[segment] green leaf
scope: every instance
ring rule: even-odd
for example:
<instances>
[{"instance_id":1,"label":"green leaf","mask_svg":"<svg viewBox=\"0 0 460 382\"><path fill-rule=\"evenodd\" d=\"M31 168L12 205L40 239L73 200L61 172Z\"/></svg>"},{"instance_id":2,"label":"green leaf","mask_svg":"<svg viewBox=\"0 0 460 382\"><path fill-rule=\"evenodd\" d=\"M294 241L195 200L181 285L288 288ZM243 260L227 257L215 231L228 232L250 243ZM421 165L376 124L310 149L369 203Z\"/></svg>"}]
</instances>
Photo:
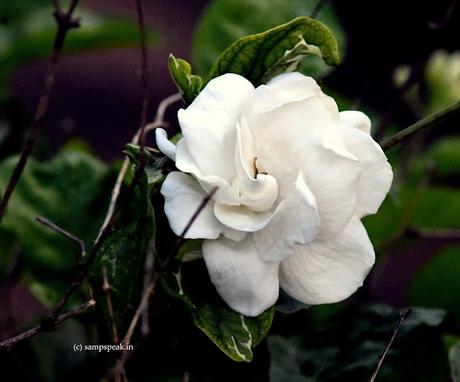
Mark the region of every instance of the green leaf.
<instances>
[{"instance_id":1,"label":"green leaf","mask_svg":"<svg viewBox=\"0 0 460 382\"><path fill-rule=\"evenodd\" d=\"M21 256L24 260L24 265L37 276L48 278L52 275L63 277L66 272L73 272L76 261L80 254L79 246L47 227L40 224L34 219L38 216L43 216L85 241L88 246L96 235L106 208L105 199L112 181L112 173L110 168L87 152L69 149L60 152L52 159L46 162L39 162L30 158L10 201L5 217L0 227L0 232L7 232L15 236L21 244ZM4 189L19 157L15 156L0 162L0 189ZM5 250L2 242L0 246L0 253Z\"/></svg>"},{"instance_id":2,"label":"green leaf","mask_svg":"<svg viewBox=\"0 0 460 382\"><path fill-rule=\"evenodd\" d=\"M214 287L210 281L203 261L195 261L182 263L177 273L163 280L163 285L169 294L179 298L187 305L196 326L204 333L230 358L235 361L250 362L253 358L253 348L259 344L266 336L272 324L274 313L274 308L269 309L257 317L247 317L232 310L217 294Z\"/></svg>"},{"instance_id":3,"label":"green leaf","mask_svg":"<svg viewBox=\"0 0 460 382\"><path fill-rule=\"evenodd\" d=\"M288 1L282 0L234 0L230 1L224 0L213 0L206 9L200 21L193 41L192 56L195 70L202 75L206 75L221 52L237 40L246 36L257 34L282 24L286 23L299 16L309 15L317 3L317 0L292 0ZM341 56L345 55L345 34L338 20L330 3L326 3L316 18L330 28L337 39ZM308 60L304 60L300 68L301 72L316 78L326 75L331 69L319 57L310 56Z\"/></svg>"},{"instance_id":4,"label":"green leaf","mask_svg":"<svg viewBox=\"0 0 460 382\"><path fill-rule=\"evenodd\" d=\"M199 93L202 87L203 83L202 79L200 76L192 74L192 70L190 64L186 61L182 59L177 59L170 53L168 60L168 65L171 77L172 77L183 97L186 103L189 104L194 100Z\"/></svg>"},{"instance_id":5,"label":"green leaf","mask_svg":"<svg viewBox=\"0 0 460 382\"><path fill-rule=\"evenodd\" d=\"M307 382L312 381L301 373L302 360L307 356L303 351L299 349L299 344L295 343L292 339L288 339L277 335L268 336L269 349L272 361L270 365L270 380L273 381Z\"/></svg>"},{"instance_id":6,"label":"green leaf","mask_svg":"<svg viewBox=\"0 0 460 382\"><path fill-rule=\"evenodd\" d=\"M422 267L415 276L411 284L409 294L411 303L416 305L428 307L436 307L448 310L456 320L457 327L460 327L460 307L458 303L460 300L460 280L458 276L460 273L460 246L455 246L447 249L440 252Z\"/></svg>"},{"instance_id":7,"label":"green leaf","mask_svg":"<svg viewBox=\"0 0 460 382\"><path fill-rule=\"evenodd\" d=\"M49 0L23 0L19 1L15 0L3 0L0 4L0 13L1 21L6 24L10 22L10 21L34 11L38 7L49 5Z\"/></svg>"},{"instance_id":8,"label":"green leaf","mask_svg":"<svg viewBox=\"0 0 460 382\"><path fill-rule=\"evenodd\" d=\"M459 341L456 345L452 346L449 350L449 359L451 371L451 375L453 382L460 382L460 343Z\"/></svg>"},{"instance_id":9,"label":"green leaf","mask_svg":"<svg viewBox=\"0 0 460 382\"><path fill-rule=\"evenodd\" d=\"M239 74L247 78L255 85L266 82L277 74L293 71L297 69L301 61L306 55L313 54L321 56L328 65L336 65L340 62L337 42L333 34L325 25L318 21L307 17L298 17L290 22L258 34L242 38L231 45L219 56L211 69L208 80L228 72Z\"/></svg>"},{"instance_id":10,"label":"green leaf","mask_svg":"<svg viewBox=\"0 0 460 382\"><path fill-rule=\"evenodd\" d=\"M202 258L202 251L201 251L203 240L199 239L193 240L186 240L184 244L180 248L176 256L176 259L182 262L192 261L196 259Z\"/></svg>"},{"instance_id":11,"label":"green leaf","mask_svg":"<svg viewBox=\"0 0 460 382\"><path fill-rule=\"evenodd\" d=\"M254 318L244 316L235 312L224 305L205 304L198 307L192 307L191 311L196 326L202 330L218 347L232 359L236 361L241 361L250 362L253 357L252 348L258 345L266 335L272 323L274 312L273 308L268 310L259 316Z\"/></svg>"},{"instance_id":12,"label":"green leaf","mask_svg":"<svg viewBox=\"0 0 460 382\"><path fill-rule=\"evenodd\" d=\"M164 179L166 175L167 170L166 168L168 164L169 159L163 155L158 155L154 153L147 148L144 148L144 171L146 176L148 188L150 193L152 188L161 184ZM140 146L130 143L125 146L124 154L127 155L132 164L136 167L139 163Z\"/></svg>"},{"instance_id":13,"label":"green leaf","mask_svg":"<svg viewBox=\"0 0 460 382\"><path fill-rule=\"evenodd\" d=\"M306 325L304 320L295 328L295 320L284 323L283 328L294 335L275 336L269 335L268 341L271 358L270 381L297 381L301 382L314 381L328 382L345 381L367 381L374 371L380 356L394 330L394 326L399 317L399 313L391 307L384 305L353 305L335 315L332 319L321 325ZM402 324L396 340L393 344L380 371L378 380L383 382L408 381L440 382L446 380L447 372L447 358L444 353L439 326L445 314L444 311L414 308L411 316ZM431 362L425 362L428 356Z\"/></svg>"},{"instance_id":14,"label":"green leaf","mask_svg":"<svg viewBox=\"0 0 460 382\"><path fill-rule=\"evenodd\" d=\"M434 159L436 171L437 175L446 177L451 176L460 175L460 136L451 136L443 139L435 143L432 150L432 154Z\"/></svg>"},{"instance_id":15,"label":"green leaf","mask_svg":"<svg viewBox=\"0 0 460 382\"><path fill-rule=\"evenodd\" d=\"M408 226L430 229L447 228L457 229L460 228L460 192L451 188L433 185L422 191L417 191L417 187L409 186L405 186L398 191L395 198L388 196L379 209L377 214L365 217L363 221L369 236L372 242L377 249L381 248L401 230Z\"/></svg>"},{"instance_id":16,"label":"green leaf","mask_svg":"<svg viewBox=\"0 0 460 382\"><path fill-rule=\"evenodd\" d=\"M434 186L427 189L421 194L420 199L414 211L412 224L418 227L425 228L460 228L460 191L444 187L436 187ZM412 195L408 189L403 197L408 199L409 201Z\"/></svg>"},{"instance_id":17,"label":"green leaf","mask_svg":"<svg viewBox=\"0 0 460 382\"><path fill-rule=\"evenodd\" d=\"M6 96L5 91L6 81L13 71L21 65L31 61L49 57L51 53L53 41L56 31L56 23L53 17L53 10L50 6L40 7L35 6L27 12L11 10L14 17L7 25L0 25L0 100ZM75 17L80 18L81 26L68 32L64 46L64 53L86 52L93 49L133 45L139 42L137 23L120 18L103 16L78 7L75 12ZM153 33L149 29L148 34L149 43L153 42Z\"/></svg>"},{"instance_id":18,"label":"green leaf","mask_svg":"<svg viewBox=\"0 0 460 382\"><path fill-rule=\"evenodd\" d=\"M107 324L107 328L111 328L111 318L108 314L105 297L100 290L103 284L103 268L106 269L108 281L111 288L111 296L115 323L118 328L123 328L124 323L135 295L136 287L139 286L141 270L143 266L145 256L155 241L155 225L152 205L150 201L150 194L147 176L144 170L142 183L135 187L135 193L122 212L122 216L111 234L104 242L99 252L97 263L92 272L92 281L93 289L96 293L97 308L102 310Z\"/></svg>"}]
</instances>

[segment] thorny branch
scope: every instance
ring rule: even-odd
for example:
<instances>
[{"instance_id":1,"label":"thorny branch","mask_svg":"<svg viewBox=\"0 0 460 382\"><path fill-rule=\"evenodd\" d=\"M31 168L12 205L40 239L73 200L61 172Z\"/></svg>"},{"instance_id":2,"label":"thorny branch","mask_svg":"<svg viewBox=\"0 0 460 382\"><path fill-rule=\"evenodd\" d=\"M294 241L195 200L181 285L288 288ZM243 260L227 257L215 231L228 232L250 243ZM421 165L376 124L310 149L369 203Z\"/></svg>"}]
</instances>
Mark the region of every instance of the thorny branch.
<instances>
[{"instance_id":1,"label":"thorny branch","mask_svg":"<svg viewBox=\"0 0 460 382\"><path fill-rule=\"evenodd\" d=\"M53 2L55 8L54 15L58 28L55 37L52 55L49 62L43 90L39 99L37 109L23 149L19 159L10 177L4 194L0 202L0 223L5 214L9 201L16 186L23 172L29 157L34 147L41 127L47 112L50 97L55 80L56 71L66 35L69 30L80 26L79 21L80 20L73 18L73 13L78 3L78 0L72 0L67 12L62 11L59 1L55 0Z\"/></svg>"},{"instance_id":2,"label":"thorny branch","mask_svg":"<svg viewBox=\"0 0 460 382\"><path fill-rule=\"evenodd\" d=\"M34 327L16 336L0 342L0 350L10 347L14 345L27 339L43 333L52 331L59 325L66 320L70 318L78 315L83 313L89 308L96 304L95 300L90 300L85 303L65 313L58 315L51 325L45 319L41 324Z\"/></svg>"},{"instance_id":3,"label":"thorny branch","mask_svg":"<svg viewBox=\"0 0 460 382\"><path fill-rule=\"evenodd\" d=\"M396 324L392 335L379 360L376 369L370 379L369 382L375 382L377 376L382 366L384 360L394 341L404 321L408 318L412 311L411 309L410 309L402 313L400 313L399 319Z\"/></svg>"}]
</instances>

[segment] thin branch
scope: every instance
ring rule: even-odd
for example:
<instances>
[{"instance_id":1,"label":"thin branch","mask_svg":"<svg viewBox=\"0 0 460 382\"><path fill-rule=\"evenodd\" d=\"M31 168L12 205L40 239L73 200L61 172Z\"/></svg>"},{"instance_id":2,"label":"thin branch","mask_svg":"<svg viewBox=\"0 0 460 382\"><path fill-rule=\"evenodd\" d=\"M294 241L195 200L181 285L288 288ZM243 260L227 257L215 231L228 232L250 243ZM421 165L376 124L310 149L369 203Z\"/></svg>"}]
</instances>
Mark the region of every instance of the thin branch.
<instances>
[{"instance_id":1,"label":"thin branch","mask_svg":"<svg viewBox=\"0 0 460 382\"><path fill-rule=\"evenodd\" d=\"M83 240L70 233L49 220L41 216L37 216L39 217L36 217L36 221L44 225L62 235L72 241L78 245L80 249L80 253L83 258L84 254L85 256L86 250L85 244Z\"/></svg>"},{"instance_id":2,"label":"thin branch","mask_svg":"<svg viewBox=\"0 0 460 382\"><path fill-rule=\"evenodd\" d=\"M111 296L111 290L112 290L108 280L107 270L105 266L102 268L103 278L103 284L102 289L104 293L110 320L111 321L113 341L114 344L118 343L119 341L118 331L115 323L113 307Z\"/></svg>"},{"instance_id":3,"label":"thin branch","mask_svg":"<svg viewBox=\"0 0 460 382\"><path fill-rule=\"evenodd\" d=\"M328 0L318 0L318 1L314 7L311 13L310 12L310 17L312 18L316 18L316 17L321 10L323 6L324 6L327 1Z\"/></svg>"},{"instance_id":4,"label":"thin branch","mask_svg":"<svg viewBox=\"0 0 460 382\"><path fill-rule=\"evenodd\" d=\"M425 53L411 69L410 74L406 81L400 86L397 93L391 102L389 107L382 119L379 125L375 128L375 132L373 134L375 140L378 141L384 136L387 129L390 126L401 107L406 100L406 94L414 88L423 76L429 55L428 53Z\"/></svg>"},{"instance_id":5,"label":"thin branch","mask_svg":"<svg viewBox=\"0 0 460 382\"><path fill-rule=\"evenodd\" d=\"M427 239L450 240L460 240L460 229L431 229L412 227L407 227L406 234L411 237Z\"/></svg>"},{"instance_id":6,"label":"thin branch","mask_svg":"<svg viewBox=\"0 0 460 382\"><path fill-rule=\"evenodd\" d=\"M103 223L99 231L98 238L105 229L114 213L117 202L123 182L129 167L129 159L125 158L112 191L110 203ZM159 105L153 122L148 124L145 126L144 135L158 127L166 127L167 125L164 119L167 108L176 102L182 99L181 93L176 93L169 96L162 101ZM131 143L138 144L141 133L141 129L139 129L131 140Z\"/></svg>"},{"instance_id":7,"label":"thin branch","mask_svg":"<svg viewBox=\"0 0 460 382\"><path fill-rule=\"evenodd\" d=\"M39 99L37 109L23 149L19 159L10 177L4 194L0 202L0 223L5 214L9 201L16 186L23 172L29 157L34 147L41 127L47 112L50 97L55 80L56 71L66 35L69 30L79 26L79 21L73 18L72 15L79 0L73 0L71 3L67 12L63 14L58 1L54 1L55 8L54 15L58 28L55 37L52 55L49 62L43 90Z\"/></svg>"},{"instance_id":8,"label":"thin branch","mask_svg":"<svg viewBox=\"0 0 460 382\"><path fill-rule=\"evenodd\" d=\"M124 337L122 342L127 345L130 344L133 335L139 320L142 315L143 311L147 309L150 297L154 294L155 288L158 281L162 274L168 269L187 233L205 207L213 197L219 188L215 187L206 196L202 201L186 225L172 249L167 256L160 270L154 274L154 276L150 284L145 288L139 305L131 321L128 329ZM117 361L115 366L109 373L110 376L118 376L124 368L124 365L128 358L130 353L126 351L123 351L120 358Z\"/></svg>"},{"instance_id":9,"label":"thin branch","mask_svg":"<svg viewBox=\"0 0 460 382\"><path fill-rule=\"evenodd\" d=\"M149 242L148 250L146 256L144 267L144 278L143 295L147 289L148 290L150 284L152 280L153 271L154 267L154 261L156 252L155 243L154 237L152 237ZM146 337L150 334L149 318L148 309L144 309L142 312L142 318L141 329L142 337Z\"/></svg>"},{"instance_id":10,"label":"thin branch","mask_svg":"<svg viewBox=\"0 0 460 382\"><path fill-rule=\"evenodd\" d=\"M72 283L69 287L65 292L60 301L48 318L51 322L56 320L59 315L60 314L74 292L78 290L81 284L86 277L102 245L111 232L116 220L117 214L114 214L107 225L104 230L95 242L93 246L87 255L85 261L79 265L79 269Z\"/></svg>"},{"instance_id":11,"label":"thin branch","mask_svg":"<svg viewBox=\"0 0 460 382\"><path fill-rule=\"evenodd\" d=\"M70 318L78 315L83 313L89 308L96 304L95 300L90 300L85 303L58 316L51 326L44 322L40 325L38 325L18 335L8 339L0 342L0 350L13 346L20 342L45 332L53 331L58 325Z\"/></svg>"},{"instance_id":12,"label":"thin branch","mask_svg":"<svg viewBox=\"0 0 460 382\"><path fill-rule=\"evenodd\" d=\"M446 12L442 18L438 21L431 21L428 25L429 28L433 30L438 31L446 27L454 14L456 8L458 4L458 0L453 0L449 5Z\"/></svg>"},{"instance_id":13,"label":"thin branch","mask_svg":"<svg viewBox=\"0 0 460 382\"><path fill-rule=\"evenodd\" d=\"M370 379L369 382L375 382L377 376L382 366L384 360L394 341L404 321L408 318L412 311L411 309L410 309L403 313L400 313L400 315L399 319L396 324L392 335L378 362L376 369Z\"/></svg>"},{"instance_id":14,"label":"thin branch","mask_svg":"<svg viewBox=\"0 0 460 382\"><path fill-rule=\"evenodd\" d=\"M149 99L149 76L148 55L148 51L147 47L145 25L143 9L142 4L142 0L135 0L137 17L137 21L139 28L141 48L141 77L142 99L141 115L140 124L140 129L139 144L141 148L141 152L142 154L145 143L145 137L144 130L147 123L147 115Z\"/></svg>"},{"instance_id":15,"label":"thin branch","mask_svg":"<svg viewBox=\"0 0 460 382\"><path fill-rule=\"evenodd\" d=\"M123 340L124 344L129 344L142 311L146 308L149 298L153 293L157 282L159 278L169 267L183 241L185 236L198 217L215 194L217 191L218 187L214 187L211 191L202 201L186 225L172 249L166 258L160 270L156 273L152 281L143 294L141 301L131 322L128 330Z\"/></svg>"},{"instance_id":16,"label":"thin branch","mask_svg":"<svg viewBox=\"0 0 460 382\"><path fill-rule=\"evenodd\" d=\"M420 131L429 128L437 126L451 119L460 114L460 101L453 104L420 120L408 127L382 142L381 146L383 150L387 150L391 148Z\"/></svg>"},{"instance_id":17,"label":"thin branch","mask_svg":"<svg viewBox=\"0 0 460 382\"><path fill-rule=\"evenodd\" d=\"M79 266L79 271L73 282L66 291L53 312L48 319L52 320L55 319L62 311L64 307L73 293L78 290L81 284L88 274L90 268L97 256L97 254L106 238L108 237L114 225L117 215L116 210L116 206L119 196L122 182L125 175L123 172L124 167L123 166L120 172L112 194L112 198L106 218L92 247L86 257L86 261ZM167 107L169 105L177 100L177 96L173 95L160 104L159 109L159 114L162 118L164 115L164 111ZM138 139L136 134L134 141Z\"/></svg>"}]
</instances>

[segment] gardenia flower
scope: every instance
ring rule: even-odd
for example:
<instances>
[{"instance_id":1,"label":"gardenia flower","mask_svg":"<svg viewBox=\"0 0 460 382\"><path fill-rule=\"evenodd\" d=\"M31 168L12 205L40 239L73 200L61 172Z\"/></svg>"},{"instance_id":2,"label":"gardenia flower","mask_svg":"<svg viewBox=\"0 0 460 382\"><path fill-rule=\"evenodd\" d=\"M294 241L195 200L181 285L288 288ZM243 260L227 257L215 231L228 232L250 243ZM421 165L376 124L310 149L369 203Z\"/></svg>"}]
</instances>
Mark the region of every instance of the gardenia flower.
<instances>
[{"instance_id":1,"label":"gardenia flower","mask_svg":"<svg viewBox=\"0 0 460 382\"><path fill-rule=\"evenodd\" d=\"M188 231L186 238L204 239L202 251L211 280L221 296L232 309L247 316L256 316L276 303L280 287L291 297L307 305L337 302L348 297L361 286L375 260L374 250L360 219L377 211L392 183L392 170L383 152L370 136L370 119L359 111L339 111L334 100L324 94L314 80L299 73L281 74L256 89L245 77L234 74L226 74L211 80L187 109L180 109L178 116L183 136L175 145L168 141L164 130L158 129L155 133L159 149L174 160L179 171L169 173L160 190L165 199L165 212L173 232L180 234L206 195L217 186L218 190Z\"/></svg>"}]
</instances>

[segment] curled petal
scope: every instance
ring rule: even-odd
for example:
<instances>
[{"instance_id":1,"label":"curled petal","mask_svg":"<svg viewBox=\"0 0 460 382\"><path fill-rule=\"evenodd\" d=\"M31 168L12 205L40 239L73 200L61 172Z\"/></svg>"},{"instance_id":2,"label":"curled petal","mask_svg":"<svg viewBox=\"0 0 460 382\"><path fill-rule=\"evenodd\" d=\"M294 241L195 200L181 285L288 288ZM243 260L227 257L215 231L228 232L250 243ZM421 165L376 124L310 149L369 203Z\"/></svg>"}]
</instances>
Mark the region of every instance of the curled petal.
<instances>
[{"instance_id":1,"label":"curled petal","mask_svg":"<svg viewBox=\"0 0 460 382\"><path fill-rule=\"evenodd\" d=\"M384 153L378 144L372 138L369 134L361 130L348 127L345 127L345 136L347 147L358 159L362 165L363 171L359 181L357 207L355 213L359 218L376 213L381 204L385 198L391 186L393 175L391 167Z\"/></svg>"},{"instance_id":2,"label":"curled petal","mask_svg":"<svg viewBox=\"0 0 460 382\"><path fill-rule=\"evenodd\" d=\"M235 147L228 142L234 142L236 138L236 125L241 115L241 111L254 90L253 85L243 77L235 74L228 73L210 81L188 108L179 110L178 117L182 132L191 156L203 175L216 175L230 182L235 175L234 162Z\"/></svg>"},{"instance_id":3,"label":"curled petal","mask_svg":"<svg viewBox=\"0 0 460 382\"><path fill-rule=\"evenodd\" d=\"M207 240L203 243L203 256L206 263L211 280L222 298L232 309L246 316L257 316L270 307L276 302L279 293L278 272L278 263L272 263L262 260L254 247L252 239L249 235L244 241L236 242L227 239Z\"/></svg>"},{"instance_id":4,"label":"curled petal","mask_svg":"<svg viewBox=\"0 0 460 382\"><path fill-rule=\"evenodd\" d=\"M318 234L320 226L320 220L317 209L316 199L306 184L301 172L299 172L291 197L287 200L285 200L272 220L264 229L253 233L255 247L262 258L268 261L280 261L290 255L291 255L294 244L300 244L307 243L313 240Z\"/></svg>"},{"instance_id":5,"label":"curled petal","mask_svg":"<svg viewBox=\"0 0 460 382\"><path fill-rule=\"evenodd\" d=\"M155 131L155 136L157 145L160 151L168 157L174 161L175 161L176 153L176 146L172 142L168 140L166 131L165 130L161 128L157 128Z\"/></svg>"},{"instance_id":6,"label":"curled petal","mask_svg":"<svg viewBox=\"0 0 460 382\"><path fill-rule=\"evenodd\" d=\"M189 175L178 172L170 172L166 178L161 188L161 193L165 199L165 213L168 219L170 227L176 235L180 235L195 212L202 202L206 194L197 182ZM214 215L213 210L214 202L210 201L200 213L184 237L194 239L198 238L213 239L218 238L223 228L221 224Z\"/></svg>"},{"instance_id":7,"label":"curled petal","mask_svg":"<svg viewBox=\"0 0 460 382\"><path fill-rule=\"evenodd\" d=\"M346 228L334 239L323 242L314 241L312 244L295 246L293 255L282 261L280 268L280 286L284 291L297 300L310 305L338 302L347 298L360 287L375 261L375 255L372 245L362 224L358 218L354 217Z\"/></svg>"},{"instance_id":8,"label":"curled petal","mask_svg":"<svg viewBox=\"0 0 460 382\"><path fill-rule=\"evenodd\" d=\"M246 118L249 128L256 139L255 149L258 154L257 161L259 172L265 172L277 178L280 189L285 184L295 181L299 169L303 169L304 163L314 161L310 157L308 145L313 140L321 141L326 145L345 149L345 142L340 129L335 119L328 110L321 97L311 97L302 101L285 104L282 109L264 113L250 113ZM286 180L287 175L290 179Z\"/></svg>"},{"instance_id":9,"label":"curled petal","mask_svg":"<svg viewBox=\"0 0 460 382\"><path fill-rule=\"evenodd\" d=\"M214 175L204 175L195 163L188 149L188 146L183 138L177 143L176 162L176 167L181 171L192 174L198 181L204 190L208 193L216 187L219 187L213 198L216 202L223 203L230 205L239 205L240 203L237 193L229 182L221 177Z\"/></svg>"},{"instance_id":10,"label":"curled petal","mask_svg":"<svg viewBox=\"0 0 460 382\"><path fill-rule=\"evenodd\" d=\"M358 111L351 110L347 111L343 111L339 113L340 117L340 123L345 126L358 129L365 133L370 134L371 128L371 122L368 116L362 112Z\"/></svg>"},{"instance_id":11,"label":"curled petal","mask_svg":"<svg viewBox=\"0 0 460 382\"><path fill-rule=\"evenodd\" d=\"M245 206L256 212L261 212L270 210L274 205L278 196L278 185L276 180L273 176L266 174L259 174L257 167L257 157L254 150L252 133L248 128L244 120L237 127L237 136L235 165L238 176L234 179L233 186L239 194L240 203Z\"/></svg>"},{"instance_id":12,"label":"curled petal","mask_svg":"<svg viewBox=\"0 0 460 382\"><path fill-rule=\"evenodd\" d=\"M276 213L276 210L274 211L256 212L244 206L232 206L216 203L214 207L214 213L218 220L224 225L233 229L246 232L252 232L259 231L267 225Z\"/></svg>"},{"instance_id":13,"label":"curled petal","mask_svg":"<svg viewBox=\"0 0 460 382\"><path fill-rule=\"evenodd\" d=\"M360 162L352 155L344 149L332 146L327 148L318 141L313 141L308 148L308 158L303 167L303 172L306 183L316 198L318 211L321 222L320 231L318 238L320 240L326 240L332 238L345 228L353 216L357 207L357 197L362 170Z\"/></svg>"},{"instance_id":14,"label":"curled petal","mask_svg":"<svg viewBox=\"0 0 460 382\"><path fill-rule=\"evenodd\" d=\"M262 85L256 88L252 106L257 113L263 113L275 110L288 103L298 102L319 94L317 93L322 91L313 78L305 76L297 72L292 72L279 75L270 80L266 85Z\"/></svg>"}]
</instances>

